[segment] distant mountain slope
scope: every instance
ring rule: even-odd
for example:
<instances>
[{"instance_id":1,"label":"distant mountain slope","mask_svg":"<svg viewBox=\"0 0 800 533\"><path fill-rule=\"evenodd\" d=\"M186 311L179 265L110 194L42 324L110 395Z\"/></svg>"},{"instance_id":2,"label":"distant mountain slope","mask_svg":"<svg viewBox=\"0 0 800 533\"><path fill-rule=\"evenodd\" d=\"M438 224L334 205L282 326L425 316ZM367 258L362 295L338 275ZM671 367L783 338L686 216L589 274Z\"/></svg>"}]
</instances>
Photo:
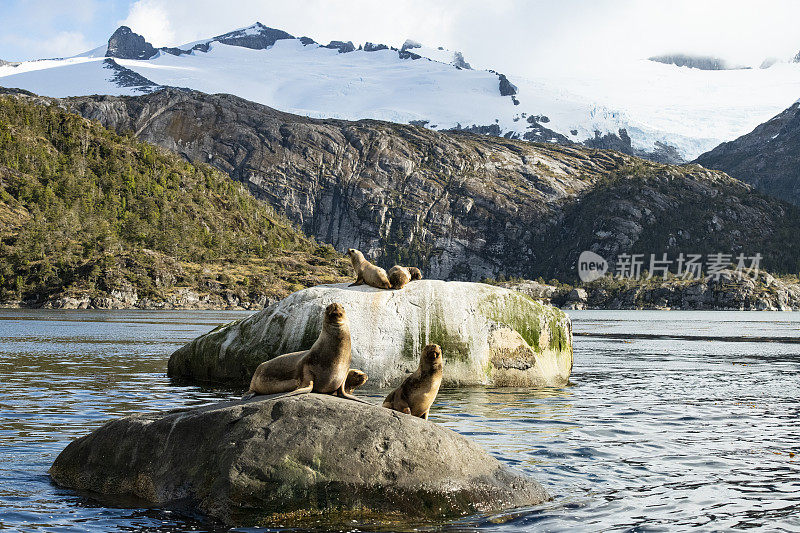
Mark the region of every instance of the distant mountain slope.
<instances>
[{"instance_id":1,"label":"distant mountain slope","mask_svg":"<svg viewBox=\"0 0 800 533\"><path fill-rule=\"evenodd\" d=\"M460 132L443 133L409 125L370 121L319 120L288 114L229 95L208 95L191 91L166 90L137 97L83 97L57 101L62 105L119 131L130 131L142 139L171 149L191 161L208 162L229 174L320 241L331 243L340 251L355 246L386 267L398 262L421 265L429 277L474 280L502 275L574 278L576 259L581 250L590 249L613 261L618 253L634 251L644 253L762 253L765 267L781 273L800 271L800 217L796 208L752 191L748 186L722 173L693 166L684 167L656 164L615 152L542 143L538 144Z\"/></svg>"},{"instance_id":2,"label":"distant mountain slope","mask_svg":"<svg viewBox=\"0 0 800 533\"><path fill-rule=\"evenodd\" d=\"M120 27L104 46L72 58L24 62L0 67L0 84L54 97L97 94L136 95L167 87L185 87L209 93L228 93L291 113L317 118L372 119L418 124L434 130L461 129L493 135L564 144L577 143L593 147L610 148L662 162L680 163L748 131L794 101L800 88L800 65L784 63L762 70L698 70L640 60L583 73L537 72L528 79L513 72L497 72L471 64L459 53L408 41L398 49L379 43L354 44L346 39L323 44L257 23L251 26L180 46L156 48L126 27Z\"/></svg>"},{"instance_id":3,"label":"distant mountain slope","mask_svg":"<svg viewBox=\"0 0 800 533\"><path fill-rule=\"evenodd\" d=\"M704 70L734 70L748 68L736 65L731 65L723 59L711 56L701 56L685 54L668 54L647 58L651 61L667 64L671 64L680 67L686 67Z\"/></svg>"},{"instance_id":4,"label":"distant mountain slope","mask_svg":"<svg viewBox=\"0 0 800 533\"><path fill-rule=\"evenodd\" d=\"M796 103L783 112L757 127L751 132L732 141L724 143L698 157L695 162L709 168L722 170L739 179L772 196L800 205L800 103Z\"/></svg>"},{"instance_id":5,"label":"distant mountain slope","mask_svg":"<svg viewBox=\"0 0 800 533\"><path fill-rule=\"evenodd\" d=\"M67 296L100 306L132 305L139 301L155 306L189 297L196 300L182 303L202 306L201 296L210 307L263 305L267 298L276 298L305 285L341 279L348 266L332 249L317 245L219 171L208 166L189 164L174 154L124 135L120 136L44 100L23 95L0 97L0 301L22 301L37 304Z\"/></svg>"}]
</instances>

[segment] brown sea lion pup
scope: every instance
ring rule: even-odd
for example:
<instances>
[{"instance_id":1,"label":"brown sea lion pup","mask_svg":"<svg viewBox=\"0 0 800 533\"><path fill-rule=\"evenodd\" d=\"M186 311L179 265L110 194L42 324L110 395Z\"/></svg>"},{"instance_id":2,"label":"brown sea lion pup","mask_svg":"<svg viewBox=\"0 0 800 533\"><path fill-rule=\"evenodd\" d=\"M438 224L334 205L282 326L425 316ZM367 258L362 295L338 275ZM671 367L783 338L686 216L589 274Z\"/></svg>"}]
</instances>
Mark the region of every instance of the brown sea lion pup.
<instances>
[{"instance_id":1,"label":"brown sea lion pup","mask_svg":"<svg viewBox=\"0 0 800 533\"><path fill-rule=\"evenodd\" d=\"M411 281L411 275L408 268L398 265L394 265L388 272L388 276L391 288L397 290L401 288Z\"/></svg>"},{"instance_id":2,"label":"brown sea lion pup","mask_svg":"<svg viewBox=\"0 0 800 533\"><path fill-rule=\"evenodd\" d=\"M418 369L406 378L401 385L387 396L383 403L384 407L422 418L427 420L430 407L438 392L442 378L443 367L442 352L440 346L435 344L425 346L421 355Z\"/></svg>"},{"instance_id":3,"label":"brown sea lion pup","mask_svg":"<svg viewBox=\"0 0 800 533\"><path fill-rule=\"evenodd\" d=\"M355 388L362 386L368 379L367 374L360 370L354 369L350 369L347 377L345 382L344 391L348 394L352 394Z\"/></svg>"},{"instance_id":4,"label":"brown sea lion pup","mask_svg":"<svg viewBox=\"0 0 800 533\"><path fill-rule=\"evenodd\" d=\"M378 288L385 289L392 288L385 270L374 265L365 259L362 253L358 250L350 248L348 252L353 268L357 277L356 281L349 286L355 286L365 284Z\"/></svg>"},{"instance_id":5,"label":"brown sea lion pup","mask_svg":"<svg viewBox=\"0 0 800 533\"><path fill-rule=\"evenodd\" d=\"M260 364L255 371L250 383L249 392L244 399L260 394L268 395L282 393L298 394L309 392L332 394L351 399L357 399L345 391L345 384L349 374L351 359L351 342L349 321L341 304L333 303L325 308L322 331L314 344L308 350L281 355Z\"/></svg>"},{"instance_id":6,"label":"brown sea lion pup","mask_svg":"<svg viewBox=\"0 0 800 533\"><path fill-rule=\"evenodd\" d=\"M388 272L388 277L392 288L397 290L401 288L411 281L422 279L421 271L415 267L405 267L398 265L394 265Z\"/></svg>"}]
</instances>

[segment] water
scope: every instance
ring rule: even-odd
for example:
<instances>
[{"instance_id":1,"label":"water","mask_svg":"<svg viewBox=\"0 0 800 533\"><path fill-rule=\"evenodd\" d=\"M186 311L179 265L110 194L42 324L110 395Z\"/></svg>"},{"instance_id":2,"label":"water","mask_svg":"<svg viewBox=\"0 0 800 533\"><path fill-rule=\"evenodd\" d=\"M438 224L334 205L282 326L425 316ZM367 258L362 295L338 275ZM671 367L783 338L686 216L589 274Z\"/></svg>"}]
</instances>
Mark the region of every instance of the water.
<instances>
[{"instance_id":1,"label":"water","mask_svg":"<svg viewBox=\"0 0 800 533\"><path fill-rule=\"evenodd\" d=\"M538 478L555 498L540 507L493 517L475 517L439 527L450 530L511 531L550 530L711 530L749 528L800 532L800 313L730 312L574 311L575 365L570 386L542 390L474 389L441 391L430 419L471 437L501 460ZM167 357L176 347L219 324L244 316L247 312L67 311L0 310L0 527L26 531L108 530L115 529L163 531L212 530L214 525L160 510L107 508L50 483L46 470L67 443L112 417L209 402L236 396L237 391L171 384L165 375ZM377 402L382 396L380 390L364 393Z\"/></svg>"}]
</instances>

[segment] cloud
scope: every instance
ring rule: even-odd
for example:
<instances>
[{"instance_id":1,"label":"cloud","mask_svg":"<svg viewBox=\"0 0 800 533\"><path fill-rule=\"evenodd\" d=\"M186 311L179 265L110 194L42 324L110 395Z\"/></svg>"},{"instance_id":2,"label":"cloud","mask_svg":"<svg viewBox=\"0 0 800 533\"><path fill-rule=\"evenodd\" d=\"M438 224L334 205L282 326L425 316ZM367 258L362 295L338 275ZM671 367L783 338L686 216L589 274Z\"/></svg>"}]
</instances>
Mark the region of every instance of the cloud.
<instances>
[{"instance_id":1,"label":"cloud","mask_svg":"<svg viewBox=\"0 0 800 533\"><path fill-rule=\"evenodd\" d=\"M116 0L108 3L97 0L3 0L3 15L0 19L0 57L68 55L81 46L92 48L104 42L119 24L128 25L156 46L175 45L210 37L259 21L299 36L309 36L322 43L332 40L372 41L398 46L408 37L430 46L441 46L462 51L473 66L492 68L512 74L534 76L542 70L559 68L577 76L586 68L604 68L631 59L675 52L716 55L735 63L758 65L766 56L791 57L800 49L800 37L795 28L800 16L800 3L792 0L672 0L668 2L625 0L455 0L407 0L400 2L365 0L246 0Z\"/></svg>"},{"instance_id":2,"label":"cloud","mask_svg":"<svg viewBox=\"0 0 800 533\"><path fill-rule=\"evenodd\" d=\"M569 69L598 68L633 58L643 58L654 54L678 52L717 55L734 62L757 64L766 56L790 56L800 48L800 40L795 29L796 20L800 19L800 3L789 0L774 0L756 3L746 0L676 0L669 2L640 2L632 0L603 0L599 1L499 0L488 2L481 0L407 0L403 2L376 2L372 0L297 0L290 2L271 0L242 0L227 4L214 0L139 0L132 5L125 23L157 45L174 45L209 37L260 21L268 26L279 28L298 36L306 35L320 42L345 39L360 43L368 41L397 45L410 37L432 46L442 46L463 51L470 62L486 68L504 69L511 73L534 75L539 69L562 68Z\"/></svg>"},{"instance_id":3,"label":"cloud","mask_svg":"<svg viewBox=\"0 0 800 533\"><path fill-rule=\"evenodd\" d=\"M133 3L126 18L120 21L118 25L124 25L129 27L134 31L144 36L152 44L157 47L176 44L176 35L171 26L170 17L176 15L168 11L167 6L171 3L160 2L156 0L140 0Z\"/></svg>"},{"instance_id":4,"label":"cloud","mask_svg":"<svg viewBox=\"0 0 800 533\"><path fill-rule=\"evenodd\" d=\"M21 48L26 50L30 57L45 58L67 57L78 54L93 48L86 38L83 33L75 31L61 31L42 39L29 36L25 36L13 34L3 36L2 43L13 43L16 47Z\"/></svg>"}]
</instances>

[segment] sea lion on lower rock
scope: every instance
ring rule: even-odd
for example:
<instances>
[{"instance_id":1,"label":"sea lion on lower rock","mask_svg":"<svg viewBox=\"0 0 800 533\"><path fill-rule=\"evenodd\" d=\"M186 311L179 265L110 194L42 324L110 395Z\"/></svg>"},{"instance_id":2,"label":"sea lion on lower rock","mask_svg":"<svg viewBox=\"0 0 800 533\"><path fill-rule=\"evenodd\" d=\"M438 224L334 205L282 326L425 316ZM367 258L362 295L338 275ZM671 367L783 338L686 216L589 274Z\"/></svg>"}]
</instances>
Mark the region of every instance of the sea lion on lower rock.
<instances>
[{"instance_id":1,"label":"sea lion on lower rock","mask_svg":"<svg viewBox=\"0 0 800 533\"><path fill-rule=\"evenodd\" d=\"M365 284L378 288L385 289L392 288L385 270L374 265L365 259L362 253L358 250L352 248L347 251L357 278L355 282L350 286L355 286Z\"/></svg>"},{"instance_id":2,"label":"sea lion on lower rock","mask_svg":"<svg viewBox=\"0 0 800 533\"><path fill-rule=\"evenodd\" d=\"M350 369L347 377L345 383L344 389L345 393L350 394L354 391L354 389L364 384L368 379L367 374L360 370L354 369Z\"/></svg>"},{"instance_id":3,"label":"sea lion on lower rock","mask_svg":"<svg viewBox=\"0 0 800 533\"><path fill-rule=\"evenodd\" d=\"M435 344L425 346L421 355L418 369L404 380L401 385L387 396L383 403L384 407L422 418L427 420L429 410L438 392L442 380L443 364L441 347Z\"/></svg>"},{"instance_id":4,"label":"sea lion on lower rock","mask_svg":"<svg viewBox=\"0 0 800 533\"><path fill-rule=\"evenodd\" d=\"M308 350L281 355L260 364L254 372L246 399L257 394L269 395L282 393L297 394L308 392L332 394L351 399L358 399L345 391L345 384L349 373L352 354L349 321L342 305L333 302L325 309L322 330L312 347Z\"/></svg>"},{"instance_id":5,"label":"sea lion on lower rock","mask_svg":"<svg viewBox=\"0 0 800 533\"><path fill-rule=\"evenodd\" d=\"M421 271L415 267L404 267L400 265L394 265L388 272L388 278L392 289L400 289L410 282L410 281L422 279Z\"/></svg>"}]
</instances>

